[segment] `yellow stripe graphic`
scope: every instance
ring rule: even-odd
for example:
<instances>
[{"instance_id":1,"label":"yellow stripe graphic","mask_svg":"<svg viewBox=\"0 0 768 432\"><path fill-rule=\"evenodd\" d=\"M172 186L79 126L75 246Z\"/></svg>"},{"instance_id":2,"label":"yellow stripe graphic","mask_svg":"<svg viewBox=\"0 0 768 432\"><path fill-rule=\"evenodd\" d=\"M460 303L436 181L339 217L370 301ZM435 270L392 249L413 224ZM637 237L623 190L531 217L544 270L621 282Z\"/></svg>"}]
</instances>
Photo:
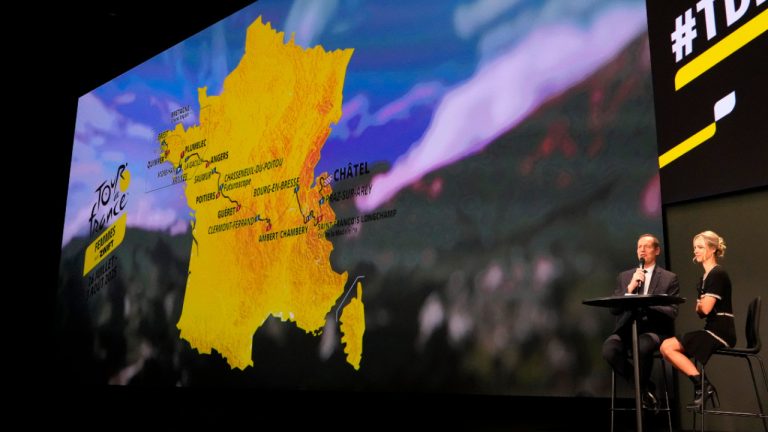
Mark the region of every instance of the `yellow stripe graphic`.
<instances>
[{"instance_id":1,"label":"yellow stripe graphic","mask_svg":"<svg viewBox=\"0 0 768 432\"><path fill-rule=\"evenodd\" d=\"M714 122L701 130L666 152L659 157L659 168L662 168L696 147L705 141L713 137L716 131L716 123Z\"/></svg>"},{"instance_id":2,"label":"yellow stripe graphic","mask_svg":"<svg viewBox=\"0 0 768 432\"><path fill-rule=\"evenodd\" d=\"M675 89L678 90L757 37L763 33L768 29L768 8L758 15L691 61L679 69L675 76Z\"/></svg>"},{"instance_id":3,"label":"yellow stripe graphic","mask_svg":"<svg viewBox=\"0 0 768 432\"><path fill-rule=\"evenodd\" d=\"M105 258L111 254L122 242L124 238L126 230L127 213L123 213L113 225L108 228L86 248L83 277L88 273Z\"/></svg>"}]
</instances>

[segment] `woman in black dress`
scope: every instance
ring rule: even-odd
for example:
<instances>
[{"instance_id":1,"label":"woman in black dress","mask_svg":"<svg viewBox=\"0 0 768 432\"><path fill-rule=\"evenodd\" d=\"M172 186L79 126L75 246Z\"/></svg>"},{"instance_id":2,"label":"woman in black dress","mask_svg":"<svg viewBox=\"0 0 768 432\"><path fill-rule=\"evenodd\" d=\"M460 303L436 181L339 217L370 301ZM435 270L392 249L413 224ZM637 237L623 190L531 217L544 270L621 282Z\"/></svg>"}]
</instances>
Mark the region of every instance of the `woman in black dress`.
<instances>
[{"instance_id":1,"label":"woman in black dress","mask_svg":"<svg viewBox=\"0 0 768 432\"><path fill-rule=\"evenodd\" d=\"M696 235L693 240L694 262L701 263L705 272L698 286L699 297L696 306L696 311L700 318L706 318L704 329L687 333L680 339L673 337L663 341L660 350L664 358L689 377L694 384L695 394L693 403L687 408L700 409L710 398L719 405L715 387L710 383L705 383L703 392L700 372L689 356L705 366L715 349L723 347L733 347L736 342L736 337L731 296L731 282L727 273L717 262L717 258L723 257L726 247L724 240L712 231L705 231Z\"/></svg>"}]
</instances>

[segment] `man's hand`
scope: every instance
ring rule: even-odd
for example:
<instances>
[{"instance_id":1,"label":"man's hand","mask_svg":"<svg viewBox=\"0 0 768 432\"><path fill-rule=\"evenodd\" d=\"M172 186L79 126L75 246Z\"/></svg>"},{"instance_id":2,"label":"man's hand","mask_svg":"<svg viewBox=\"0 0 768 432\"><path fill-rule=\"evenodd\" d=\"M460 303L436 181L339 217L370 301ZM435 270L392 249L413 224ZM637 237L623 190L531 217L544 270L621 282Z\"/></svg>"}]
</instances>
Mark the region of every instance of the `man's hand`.
<instances>
[{"instance_id":1,"label":"man's hand","mask_svg":"<svg viewBox=\"0 0 768 432\"><path fill-rule=\"evenodd\" d=\"M637 287L644 283L645 279L645 270L638 268L633 275L630 282L627 286L627 293L634 293Z\"/></svg>"}]
</instances>

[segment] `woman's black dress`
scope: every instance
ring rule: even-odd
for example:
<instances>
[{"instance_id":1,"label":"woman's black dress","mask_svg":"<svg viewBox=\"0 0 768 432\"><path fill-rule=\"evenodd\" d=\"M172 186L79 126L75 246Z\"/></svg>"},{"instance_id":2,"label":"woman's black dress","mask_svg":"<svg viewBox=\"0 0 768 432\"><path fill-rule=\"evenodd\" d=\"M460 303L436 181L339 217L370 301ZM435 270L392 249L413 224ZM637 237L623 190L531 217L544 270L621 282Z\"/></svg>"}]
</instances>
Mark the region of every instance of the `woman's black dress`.
<instances>
[{"instance_id":1,"label":"woman's black dress","mask_svg":"<svg viewBox=\"0 0 768 432\"><path fill-rule=\"evenodd\" d=\"M698 289L699 294L716 298L716 304L706 317L706 323L704 329L683 334L682 343L686 354L705 365L714 351L719 348L726 347L733 347L736 343L736 337L731 296L732 287L730 279L727 273L721 266L718 265L711 269L707 277L700 282Z\"/></svg>"}]
</instances>

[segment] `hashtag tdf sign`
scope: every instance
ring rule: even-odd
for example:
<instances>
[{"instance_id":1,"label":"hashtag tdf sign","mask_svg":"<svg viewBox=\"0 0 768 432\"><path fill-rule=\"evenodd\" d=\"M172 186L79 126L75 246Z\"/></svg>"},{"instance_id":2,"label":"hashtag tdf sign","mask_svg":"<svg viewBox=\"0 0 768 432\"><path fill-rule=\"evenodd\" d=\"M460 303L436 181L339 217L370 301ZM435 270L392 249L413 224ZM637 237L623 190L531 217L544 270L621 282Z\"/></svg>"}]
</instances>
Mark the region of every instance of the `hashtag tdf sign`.
<instances>
[{"instance_id":1,"label":"hashtag tdf sign","mask_svg":"<svg viewBox=\"0 0 768 432\"><path fill-rule=\"evenodd\" d=\"M664 203L669 203L761 186L768 185L768 119L768 0L728 0L664 1L648 0L649 36L653 74L660 171Z\"/></svg>"}]
</instances>

